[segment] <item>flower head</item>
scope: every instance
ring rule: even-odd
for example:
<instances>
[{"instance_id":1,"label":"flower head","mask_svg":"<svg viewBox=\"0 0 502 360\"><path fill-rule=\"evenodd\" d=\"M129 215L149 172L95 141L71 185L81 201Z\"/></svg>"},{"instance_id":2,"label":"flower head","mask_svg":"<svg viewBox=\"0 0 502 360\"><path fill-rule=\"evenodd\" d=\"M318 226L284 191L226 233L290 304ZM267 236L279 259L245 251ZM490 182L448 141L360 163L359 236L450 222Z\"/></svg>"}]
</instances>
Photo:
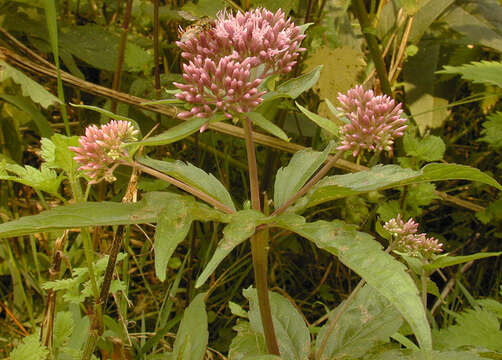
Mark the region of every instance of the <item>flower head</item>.
<instances>
[{"instance_id":1,"label":"flower head","mask_svg":"<svg viewBox=\"0 0 502 360\"><path fill-rule=\"evenodd\" d=\"M400 103L396 104L396 102L387 95L380 95L376 96L372 90L364 91L363 87L359 85L348 91L346 95L339 93L338 99L341 104L339 110L343 112L351 122L343 126L340 131L342 136L341 145L337 148L340 150L351 150L354 157L361 151L367 150L372 151L391 151L394 138L403 135L406 128L406 119L401 118L402 111Z\"/></svg>"},{"instance_id":2,"label":"flower head","mask_svg":"<svg viewBox=\"0 0 502 360\"><path fill-rule=\"evenodd\" d=\"M223 111L230 119L234 114L249 112L263 101L262 95L266 92L258 89L263 80L270 75L290 72L296 62L300 52L306 50L299 46L304 37L299 28L292 23L290 19L286 19L281 9L274 13L262 8L243 13L239 12L234 15L226 11L218 13L216 20L195 29L191 28L188 36L184 36L176 43L182 50L182 57L188 61L183 66L183 77L186 84L174 83L181 91L176 97L193 105L191 111L178 113L179 118L195 117L208 118L218 111Z\"/></svg>"},{"instance_id":3,"label":"flower head","mask_svg":"<svg viewBox=\"0 0 502 360\"><path fill-rule=\"evenodd\" d=\"M410 218L406 223L401 218L400 213L398 216L386 222L383 227L392 234L395 240L394 247L396 250L405 252L411 256L417 257L430 258L437 253L442 252L442 244L436 239L432 237L428 237L423 233L417 234L419 224Z\"/></svg>"},{"instance_id":4,"label":"flower head","mask_svg":"<svg viewBox=\"0 0 502 360\"><path fill-rule=\"evenodd\" d=\"M127 141L135 141L139 131L134 128L130 122L113 120L108 123L100 126L92 125L86 128L84 136L79 137L79 147L71 147L69 148L77 154L74 158L81 165L79 169L85 171L91 179L91 183L96 183L104 179L109 182L114 181L113 171L118 164L118 160L128 157L127 151L121 146Z\"/></svg>"}]
</instances>

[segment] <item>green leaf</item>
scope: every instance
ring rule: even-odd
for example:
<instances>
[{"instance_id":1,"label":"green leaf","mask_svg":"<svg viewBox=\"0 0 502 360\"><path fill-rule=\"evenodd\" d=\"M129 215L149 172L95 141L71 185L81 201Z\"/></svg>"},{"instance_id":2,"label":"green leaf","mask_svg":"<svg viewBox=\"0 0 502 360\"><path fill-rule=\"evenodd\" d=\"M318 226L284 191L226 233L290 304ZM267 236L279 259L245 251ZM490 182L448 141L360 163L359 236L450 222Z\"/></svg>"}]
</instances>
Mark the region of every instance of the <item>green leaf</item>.
<instances>
[{"instance_id":1,"label":"green leaf","mask_svg":"<svg viewBox=\"0 0 502 360\"><path fill-rule=\"evenodd\" d=\"M423 306L414 282L406 271L406 267L384 251L380 243L373 239L371 235L362 232L356 231L354 227L338 220L332 222L318 221L311 223L306 223L303 217L292 214L284 214L275 219L273 225L296 233L313 242L320 248L332 253L343 263L359 275L371 286L394 305L409 324L423 350L430 350L432 345L429 325L423 309Z\"/></svg>"},{"instance_id":2,"label":"green leaf","mask_svg":"<svg viewBox=\"0 0 502 360\"><path fill-rule=\"evenodd\" d=\"M223 230L223 237L211 259L196 282L196 289L203 285L216 268L233 249L254 234L256 226L260 224L260 220L262 220L266 217L261 213L251 209L247 209L238 212L232 215L230 222Z\"/></svg>"},{"instance_id":3,"label":"green leaf","mask_svg":"<svg viewBox=\"0 0 502 360\"><path fill-rule=\"evenodd\" d=\"M481 252L470 255L464 256L456 256L444 255L439 257L429 264L425 265L425 269L428 271L432 271L438 269L463 263L475 260L496 256L501 256L502 252Z\"/></svg>"},{"instance_id":4,"label":"green leaf","mask_svg":"<svg viewBox=\"0 0 502 360\"><path fill-rule=\"evenodd\" d=\"M402 168L396 165L378 165L368 170L350 174L330 176L325 178L305 197L303 201L300 200L299 205L309 207L317 205L324 202L376 190L381 190L406 185L430 181L451 180L468 180L481 182L502 190L502 186L491 177L477 169L465 165L432 163L427 165L420 170L416 171L406 168Z\"/></svg>"},{"instance_id":5,"label":"green leaf","mask_svg":"<svg viewBox=\"0 0 502 360\"><path fill-rule=\"evenodd\" d=\"M486 357L481 357L473 351L447 351L443 352L437 351L433 351L429 353L414 352L410 353L409 351L403 350L394 349L369 357L365 357L365 360L432 360L479 360L486 359Z\"/></svg>"},{"instance_id":6,"label":"green leaf","mask_svg":"<svg viewBox=\"0 0 502 360\"><path fill-rule=\"evenodd\" d=\"M54 132L50 125L49 121L47 119L41 112L38 107L35 106L32 101L25 97L5 94L0 94L0 98L4 99L17 107L31 116L32 119L39 131L39 134L43 137L48 137L53 136Z\"/></svg>"},{"instance_id":7,"label":"green leaf","mask_svg":"<svg viewBox=\"0 0 502 360\"><path fill-rule=\"evenodd\" d=\"M293 99L295 99L304 92L312 88L317 82L320 76L321 71L323 66L319 65L312 70L308 73L300 76L296 78L291 79L277 86L276 92L289 95Z\"/></svg>"},{"instance_id":8,"label":"green leaf","mask_svg":"<svg viewBox=\"0 0 502 360\"><path fill-rule=\"evenodd\" d=\"M417 124L421 134L424 134L426 128L436 128L441 126L450 114L448 107L447 93L443 95L445 84L436 82L436 77L435 72L437 69L440 53L440 45L439 41L426 41L424 40L419 43L419 51L415 56L408 58L404 65L403 74L405 82L405 89L409 106L412 114Z\"/></svg>"},{"instance_id":9,"label":"green leaf","mask_svg":"<svg viewBox=\"0 0 502 360\"><path fill-rule=\"evenodd\" d=\"M272 314L272 318L282 360L307 360L310 352L310 334L308 329L302 316L298 311L286 298L279 294L274 292L269 292L270 304ZM248 313L252 330L263 335L263 328L260 314L256 289L252 288L243 290L243 294L248 300L250 305L250 309Z\"/></svg>"},{"instance_id":10,"label":"green leaf","mask_svg":"<svg viewBox=\"0 0 502 360\"><path fill-rule=\"evenodd\" d=\"M282 129L266 118L260 113L256 112L250 112L246 114L253 123L264 130L277 137L289 143L289 139L286 133Z\"/></svg>"},{"instance_id":11,"label":"green leaf","mask_svg":"<svg viewBox=\"0 0 502 360\"><path fill-rule=\"evenodd\" d=\"M399 8L403 8L403 9L407 14L408 16L412 16L416 14L417 12L425 2L421 0L396 0L395 2L397 7Z\"/></svg>"},{"instance_id":12,"label":"green leaf","mask_svg":"<svg viewBox=\"0 0 502 360\"><path fill-rule=\"evenodd\" d=\"M146 157L142 157L135 159L140 163L155 169L175 178L211 196L235 211L237 211L229 193L223 184L211 174L207 173L201 169L191 164L180 161L169 161L171 162L156 160Z\"/></svg>"},{"instance_id":13,"label":"green leaf","mask_svg":"<svg viewBox=\"0 0 502 360\"><path fill-rule=\"evenodd\" d=\"M77 58L100 70L115 71L117 64L119 50L120 36L108 30L104 27L96 24L88 23L88 24L60 28L59 47L67 51ZM153 62L153 55L131 41L127 41L124 59L124 71L138 72L147 69Z\"/></svg>"},{"instance_id":14,"label":"green leaf","mask_svg":"<svg viewBox=\"0 0 502 360\"><path fill-rule=\"evenodd\" d=\"M169 205L171 201L175 201L181 198L192 198L176 194L163 192L146 193L141 201L134 203L96 202L80 203L57 207L34 216L26 216L16 220L0 224L0 238L19 236L35 233L91 226L120 225L147 223L155 222L161 210ZM228 222L228 216L203 204L192 201L191 206L191 213L195 220Z\"/></svg>"},{"instance_id":15,"label":"green leaf","mask_svg":"<svg viewBox=\"0 0 502 360\"><path fill-rule=\"evenodd\" d=\"M64 177L58 175L58 174L43 164L40 170L28 165L23 167L16 164L9 164L5 163L0 163L0 180L8 180L18 182L31 187L37 190L43 191L53 195L57 195L59 187ZM9 173L13 173L15 175L9 175Z\"/></svg>"},{"instance_id":16,"label":"green leaf","mask_svg":"<svg viewBox=\"0 0 502 360\"><path fill-rule=\"evenodd\" d=\"M288 200L296 194L301 188L311 177L315 172L326 160L334 144L330 143L323 152L319 152L308 149L302 150L294 154L288 165L279 169L277 173L274 188L274 205L276 209L280 207Z\"/></svg>"},{"instance_id":17,"label":"green leaf","mask_svg":"<svg viewBox=\"0 0 502 360\"><path fill-rule=\"evenodd\" d=\"M23 73L12 67L2 60L0 60L0 82L9 79L16 83L20 86L23 95L31 98L34 102L39 104L46 109L50 106L60 103L59 99L46 90L45 88L27 76Z\"/></svg>"},{"instance_id":18,"label":"green leaf","mask_svg":"<svg viewBox=\"0 0 502 360\"><path fill-rule=\"evenodd\" d=\"M224 0L199 0L196 4L192 2L188 2L184 5L182 9L187 12L200 18L208 16L211 17L215 17L218 11L225 9L226 5Z\"/></svg>"},{"instance_id":19,"label":"green leaf","mask_svg":"<svg viewBox=\"0 0 502 360\"><path fill-rule=\"evenodd\" d=\"M70 338L73 332L74 324L71 313L70 311L58 311L55 318L54 327L54 336L55 348L58 349L61 347L66 345Z\"/></svg>"},{"instance_id":20,"label":"green leaf","mask_svg":"<svg viewBox=\"0 0 502 360\"><path fill-rule=\"evenodd\" d=\"M79 145L78 141L79 137L75 136L70 137L59 134L54 134L50 139L44 138L41 141L41 154L48 167L51 168L62 169L70 176L76 173L79 166L77 162L73 158L76 154L68 148L71 146L77 146Z\"/></svg>"},{"instance_id":21,"label":"green leaf","mask_svg":"<svg viewBox=\"0 0 502 360\"><path fill-rule=\"evenodd\" d=\"M301 112L320 127L325 130L329 132L331 134L337 136L339 135L339 129L337 125L332 121L331 120L321 116L312 112L300 105L296 102L297 107L299 108Z\"/></svg>"},{"instance_id":22,"label":"green leaf","mask_svg":"<svg viewBox=\"0 0 502 360\"><path fill-rule=\"evenodd\" d=\"M502 62L490 61L482 61L480 62L473 62L459 66L444 66L442 70L436 72L439 74L459 74L463 79L471 81L475 83L491 84L502 88Z\"/></svg>"},{"instance_id":23,"label":"green leaf","mask_svg":"<svg viewBox=\"0 0 502 360\"><path fill-rule=\"evenodd\" d=\"M356 295L352 302L348 305L344 312L342 308L344 302L330 313L329 319L321 329L316 340L316 355L320 349L321 344L325 341L327 331L330 326L332 319L337 315L339 311L343 311L339 318L335 327L328 339L324 350L321 356L317 358L320 360L329 359L360 358L368 352L371 348L380 343L388 342L390 336L397 332L402 324L402 320L400 314L390 302L379 294L370 286L365 285Z\"/></svg>"},{"instance_id":24,"label":"green leaf","mask_svg":"<svg viewBox=\"0 0 502 360\"><path fill-rule=\"evenodd\" d=\"M424 4L416 14L411 28L409 39L410 43L416 43L422 38L423 34L429 30L432 24L444 11L447 8L455 1L453 0L436 0L432 1L429 1Z\"/></svg>"},{"instance_id":25,"label":"green leaf","mask_svg":"<svg viewBox=\"0 0 502 360\"><path fill-rule=\"evenodd\" d=\"M207 315L204 300L206 293L201 293L196 296L185 311L173 346L173 351L171 355L171 359L176 360L202 360L204 357L209 335L207 325Z\"/></svg>"},{"instance_id":26,"label":"green leaf","mask_svg":"<svg viewBox=\"0 0 502 360\"><path fill-rule=\"evenodd\" d=\"M107 118L110 118L116 120L120 120L130 122L135 125L137 125L136 121L128 117L114 113L105 109L95 106L80 104L74 104L70 103L71 106L79 108L83 108L85 109L94 111L99 113L103 115ZM138 130L140 129L136 126Z\"/></svg>"},{"instance_id":27,"label":"green leaf","mask_svg":"<svg viewBox=\"0 0 502 360\"><path fill-rule=\"evenodd\" d=\"M48 358L49 352L46 346L41 345L39 340L40 336L39 331L24 338L22 344L18 345L10 354L10 360L44 360Z\"/></svg>"},{"instance_id":28,"label":"green leaf","mask_svg":"<svg viewBox=\"0 0 502 360\"><path fill-rule=\"evenodd\" d=\"M207 119L199 118L193 118L189 120L183 122L158 135L148 138L148 139L133 143L132 144L136 145L151 146L160 145L164 145L172 143L182 139L200 130L200 129L204 124L208 123L221 121L225 119L225 115L216 115L211 118Z\"/></svg>"},{"instance_id":29,"label":"green leaf","mask_svg":"<svg viewBox=\"0 0 502 360\"><path fill-rule=\"evenodd\" d=\"M483 141L489 143L492 147L497 148L502 148L502 112L497 112L487 116L487 120L482 125L484 129L480 132L484 136L478 140Z\"/></svg>"},{"instance_id":30,"label":"green leaf","mask_svg":"<svg viewBox=\"0 0 502 360\"><path fill-rule=\"evenodd\" d=\"M249 322L245 321L238 321L236 325L232 328L238 333L232 340L229 350L229 360L247 360L254 357L262 356L266 356L267 352L263 335L260 333L253 331Z\"/></svg>"},{"instance_id":31,"label":"green leaf","mask_svg":"<svg viewBox=\"0 0 502 360\"><path fill-rule=\"evenodd\" d=\"M154 246L155 254L155 272L157 277L163 282L166 277L166 269L169 261L176 248L185 238L191 226L193 220L189 211L190 209L184 201L173 201L160 212L157 218L157 226L155 234Z\"/></svg>"},{"instance_id":32,"label":"green leaf","mask_svg":"<svg viewBox=\"0 0 502 360\"><path fill-rule=\"evenodd\" d=\"M406 133L403 138L403 144L407 155L416 157L419 161L420 160L428 162L433 161L437 161L442 159L444 155L446 147L443 141L440 137L432 135L428 135L422 139L416 137L409 133Z\"/></svg>"}]
</instances>

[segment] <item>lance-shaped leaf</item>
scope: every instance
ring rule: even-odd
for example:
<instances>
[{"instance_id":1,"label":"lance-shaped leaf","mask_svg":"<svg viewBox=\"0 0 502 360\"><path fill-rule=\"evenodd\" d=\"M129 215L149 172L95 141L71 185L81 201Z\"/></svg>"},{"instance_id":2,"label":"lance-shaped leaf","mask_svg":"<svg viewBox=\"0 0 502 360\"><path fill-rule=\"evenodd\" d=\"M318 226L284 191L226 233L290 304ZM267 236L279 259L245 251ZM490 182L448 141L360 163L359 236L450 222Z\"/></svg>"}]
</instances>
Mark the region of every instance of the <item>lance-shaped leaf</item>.
<instances>
[{"instance_id":1,"label":"lance-shaped leaf","mask_svg":"<svg viewBox=\"0 0 502 360\"><path fill-rule=\"evenodd\" d=\"M279 294L274 292L269 292L271 310L274 327L281 356L282 359L291 360L307 360L310 352L310 334L308 329L302 316L298 311L286 298ZM263 334L264 332L260 314L256 289L250 288L243 291L243 295L248 299L250 305L249 316L251 327L254 331Z\"/></svg>"},{"instance_id":2,"label":"lance-shaped leaf","mask_svg":"<svg viewBox=\"0 0 502 360\"><path fill-rule=\"evenodd\" d=\"M332 134L332 135L339 136L339 130L338 126L334 122L329 119L312 112L300 105L300 104L296 103L297 106L304 115L306 116L320 127Z\"/></svg>"},{"instance_id":3,"label":"lance-shaped leaf","mask_svg":"<svg viewBox=\"0 0 502 360\"><path fill-rule=\"evenodd\" d=\"M434 270L467 262L494 256L501 256L502 252L481 252L470 255L462 256L458 256L444 255L439 257L430 263L424 266L426 271L432 271Z\"/></svg>"},{"instance_id":4,"label":"lance-shaped leaf","mask_svg":"<svg viewBox=\"0 0 502 360\"><path fill-rule=\"evenodd\" d=\"M296 78L291 79L277 86L276 92L289 95L293 99L295 99L304 92L312 88L317 82L320 76L321 71L323 66L319 65L311 71Z\"/></svg>"},{"instance_id":5,"label":"lance-shaped leaf","mask_svg":"<svg viewBox=\"0 0 502 360\"><path fill-rule=\"evenodd\" d=\"M411 327L423 350L430 350L432 345L431 335L429 326L418 291L413 281L406 271L406 267L390 255L383 251L382 246L370 235L362 232L356 231L355 227L338 220L332 222L322 221L317 221L313 223L306 223L303 217L293 214L283 214L275 219L272 225L292 231L313 242L320 248L332 253L343 263L355 272L395 306Z\"/></svg>"},{"instance_id":6,"label":"lance-shaped leaf","mask_svg":"<svg viewBox=\"0 0 502 360\"><path fill-rule=\"evenodd\" d=\"M289 139L286 133L282 129L266 118L260 113L256 112L250 112L246 114L250 120L256 125L264 130L277 137L289 143Z\"/></svg>"},{"instance_id":7,"label":"lance-shaped leaf","mask_svg":"<svg viewBox=\"0 0 502 360\"><path fill-rule=\"evenodd\" d=\"M366 352L379 343L387 342L392 335L397 332L402 323L402 318L396 309L390 302L375 291L372 287L365 285L356 295L352 302L348 304L345 310L342 310L344 303L341 304L331 312L329 319L321 329L317 337L316 344L316 355L320 350L321 344L326 344L322 353L316 359L321 360L351 358L361 358ZM332 321L339 311L343 311L329 337L325 340Z\"/></svg>"},{"instance_id":8,"label":"lance-shaped leaf","mask_svg":"<svg viewBox=\"0 0 502 360\"><path fill-rule=\"evenodd\" d=\"M16 220L0 224L0 238L19 236L35 233L91 226L120 225L147 223L152 223L156 222L159 212L171 202L184 198L190 201L191 212L194 219L208 221L228 222L229 216L204 204L196 202L191 197L165 192L152 192L144 195L143 199L137 203L92 202L73 204L65 206L60 206L33 216L26 216Z\"/></svg>"},{"instance_id":9,"label":"lance-shaped leaf","mask_svg":"<svg viewBox=\"0 0 502 360\"><path fill-rule=\"evenodd\" d=\"M279 208L281 206L289 199L297 193L300 189L310 178L319 167L324 163L330 152L333 144L331 142L323 152L318 152L311 149L306 149L295 153L287 166L279 169L277 173L274 188L274 202L275 208Z\"/></svg>"},{"instance_id":10,"label":"lance-shaped leaf","mask_svg":"<svg viewBox=\"0 0 502 360\"><path fill-rule=\"evenodd\" d=\"M226 119L224 115L216 115L210 118L193 118L189 120L183 122L158 135L150 137L141 141L130 144L147 146L164 145L169 144L180 140L200 130L200 129L204 124L209 123L218 122Z\"/></svg>"},{"instance_id":11,"label":"lance-shaped leaf","mask_svg":"<svg viewBox=\"0 0 502 360\"><path fill-rule=\"evenodd\" d=\"M204 302L205 292L197 295L186 309L178 331L176 337L173 347L173 352L171 353L169 358L175 360L202 360L204 357L209 336L207 322L207 315Z\"/></svg>"},{"instance_id":12,"label":"lance-shaped leaf","mask_svg":"<svg viewBox=\"0 0 502 360\"><path fill-rule=\"evenodd\" d=\"M377 190L382 190L400 186L430 181L451 180L467 180L481 182L502 190L502 186L490 176L482 172L478 169L463 165L453 164L449 164L431 163L417 171L407 168L402 168L396 165L378 165L368 170L342 175L338 175L327 177L320 182L303 200L300 205L310 207L328 201Z\"/></svg>"},{"instance_id":13,"label":"lance-shaped leaf","mask_svg":"<svg viewBox=\"0 0 502 360\"><path fill-rule=\"evenodd\" d=\"M265 219L265 215L257 211L250 209L246 210L240 211L232 215L230 222L224 229L223 232L224 237L217 247L213 256L196 282L196 288L201 287L216 268L233 249L254 234L256 226L263 222L259 221Z\"/></svg>"},{"instance_id":14,"label":"lance-shaped leaf","mask_svg":"<svg viewBox=\"0 0 502 360\"><path fill-rule=\"evenodd\" d=\"M233 328L237 333L231 342L228 355L230 360L243 360L262 356L266 356L267 352L263 335L260 333L253 331L249 322L240 320Z\"/></svg>"},{"instance_id":15,"label":"lance-shaped leaf","mask_svg":"<svg viewBox=\"0 0 502 360\"><path fill-rule=\"evenodd\" d=\"M154 246L155 256L155 268L156 276L163 282L166 277L166 270L169 260L177 247L185 238L191 226L193 219L190 212L190 206L183 201L173 201L160 212L157 218L157 226L155 234Z\"/></svg>"},{"instance_id":16,"label":"lance-shaped leaf","mask_svg":"<svg viewBox=\"0 0 502 360\"><path fill-rule=\"evenodd\" d=\"M211 174L207 173L201 169L191 164L180 161L161 161L145 157L135 159L140 163L162 172L200 190L221 202L236 212L236 209L230 195L224 185L216 178Z\"/></svg>"}]
</instances>

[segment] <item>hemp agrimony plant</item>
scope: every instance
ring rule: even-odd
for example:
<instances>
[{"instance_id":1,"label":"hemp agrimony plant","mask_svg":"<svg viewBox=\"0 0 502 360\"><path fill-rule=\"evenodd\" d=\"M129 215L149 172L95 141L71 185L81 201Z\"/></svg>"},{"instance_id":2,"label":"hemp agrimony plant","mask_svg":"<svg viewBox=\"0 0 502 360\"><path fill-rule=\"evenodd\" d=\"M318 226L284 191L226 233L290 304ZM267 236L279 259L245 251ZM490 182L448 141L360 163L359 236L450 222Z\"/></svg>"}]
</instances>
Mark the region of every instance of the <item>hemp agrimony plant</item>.
<instances>
[{"instance_id":1,"label":"hemp agrimony plant","mask_svg":"<svg viewBox=\"0 0 502 360\"><path fill-rule=\"evenodd\" d=\"M102 225L126 225L142 223L156 223L154 244L156 276L164 282L169 261L176 248L186 237L194 221L225 223L222 238L208 263L196 280L195 287L201 289L230 251L250 239L255 288L242 290L249 303L249 311L233 308L243 319L235 327L237 334L229 349L229 359L257 358L312 359L371 358L371 350L392 338L422 358L440 358L440 353L434 353L428 314L427 298L430 273L440 268L469 260L438 254L444 248L438 241L418 231L418 224L411 219L406 221L400 215L375 229L389 244L385 251L378 239L341 220L330 218L308 222L302 214L313 206L350 196L423 182L456 179L479 181L501 189L500 184L478 170L464 165L433 163L417 170L391 165L376 165L382 152L392 153L395 140L403 135L409 124L400 104L390 97L358 86L337 97L340 103L337 115L345 124L340 128L315 114L304 112L334 138L323 151L303 150L295 153L288 164L276 173L272 202L262 195L254 138L258 127L282 139L287 139L286 132L269 120L270 103L280 101L289 105L301 93L310 89L320 76L321 68L282 83L279 76L290 73L304 49L301 45L306 27L298 27L279 10L274 13L262 8L245 12L223 11L206 24L187 29L177 43L182 50L184 83L173 83L180 90L174 95L184 108L177 115L185 121L161 134L141 139L139 130L129 119L111 114L115 119L104 125L88 127L76 145L69 147L79 167L79 177L87 179L87 188L102 181L115 182L114 170L123 165L133 168L133 176L144 173L164 181L189 194L168 191L142 193L140 201L131 203L85 202L87 191L80 195L78 203L52 209L37 215L0 225L0 237L22 235L38 231ZM268 290L268 252L271 236L277 229L303 237L334 256L362 278L361 283L345 301L326 315L326 324L311 333L299 311L282 295ZM246 146L250 207L237 207L231 194L218 179L193 165L179 161L162 161L147 157L148 147L170 144L199 131L211 131L212 125L228 119L241 126ZM95 306L82 358L90 359L103 332L103 314L120 245L121 231L117 231L105 273L93 271L96 262L91 247L86 246L89 282ZM204 308L206 293L200 293L187 309L171 353L163 355L175 358L203 359L207 342L207 319ZM371 154L370 168L354 173L327 176L344 154L363 162L365 154ZM404 319L409 326L417 343L400 333ZM138 353L144 355L154 346L147 342ZM398 350L395 358L412 358ZM81 233L85 245L88 233ZM412 271L399 261L399 255ZM487 252L477 258L493 255Z\"/></svg>"}]
</instances>

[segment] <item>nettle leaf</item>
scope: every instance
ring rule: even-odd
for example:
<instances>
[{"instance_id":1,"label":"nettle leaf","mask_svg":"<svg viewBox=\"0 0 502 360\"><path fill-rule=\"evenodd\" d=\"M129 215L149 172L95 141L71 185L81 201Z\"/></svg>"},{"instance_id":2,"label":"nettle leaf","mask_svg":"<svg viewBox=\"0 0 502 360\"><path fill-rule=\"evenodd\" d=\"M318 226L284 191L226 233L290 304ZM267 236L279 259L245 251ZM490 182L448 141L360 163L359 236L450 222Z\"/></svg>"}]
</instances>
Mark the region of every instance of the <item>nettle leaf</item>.
<instances>
[{"instance_id":1,"label":"nettle leaf","mask_svg":"<svg viewBox=\"0 0 502 360\"><path fill-rule=\"evenodd\" d=\"M131 143L129 144L148 146L164 145L172 143L180 140L200 130L203 125L207 123L218 122L226 119L224 115L216 115L212 117L207 119L203 118L193 118L183 122L177 125L158 135L154 136L148 138L138 142Z\"/></svg>"},{"instance_id":2,"label":"nettle leaf","mask_svg":"<svg viewBox=\"0 0 502 360\"><path fill-rule=\"evenodd\" d=\"M193 218L190 213L190 208L184 201L173 201L160 212L157 218L157 226L155 234L154 246L155 254L155 272L157 277L163 282L166 277L166 269L169 261L176 248L185 238L191 226Z\"/></svg>"},{"instance_id":3,"label":"nettle leaf","mask_svg":"<svg viewBox=\"0 0 502 360\"><path fill-rule=\"evenodd\" d=\"M502 148L502 112L497 112L487 116L487 120L482 125L484 129L480 132L484 136L478 140L483 141L489 143L492 147L497 148Z\"/></svg>"},{"instance_id":4,"label":"nettle leaf","mask_svg":"<svg viewBox=\"0 0 502 360\"><path fill-rule=\"evenodd\" d=\"M280 353L282 359L291 360L307 360L310 352L310 334L303 318L296 308L283 296L274 292L269 292L270 303L274 328L276 335ZM263 335L263 327L260 314L256 289L252 288L243 290L243 294L248 300L250 305L250 309L248 313L252 330Z\"/></svg>"},{"instance_id":5,"label":"nettle leaf","mask_svg":"<svg viewBox=\"0 0 502 360\"><path fill-rule=\"evenodd\" d=\"M400 186L430 181L453 180L468 180L481 182L502 190L502 186L491 177L478 169L463 165L451 164L432 163L425 166L420 170L416 171L408 168L402 168L396 165L378 165L368 170L342 175L337 175L324 178L311 192L302 199L299 200L298 206L304 206L309 207L317 205L324 202L376 190L382 190Z\"/></svg>"},{"instance_id":6,"label":"nettle leaf","mask_svg":"<svg viewBox=\"0 0 502 360\"><path fill-rule=\"evenodd\" d=\"M264 337L261 333L253 331L249 322L240 320L233 328L237 333L235 337L233 338L229 348L229 360L247 360L253 357L266 356L267 352L265 344Z\"/></svg>"},{"instance_id":7,"label":"nettle leaf","mask_svg":"<svg viewBox=\"0 0 502 360\"><path fill-rule=\"evenodd\" d=\"M284 214L274 219L272 225L291 231L313 242L317 246L335 255L341 262L354 271L398 309L402 316L407 320L423 350L431 350L432 343L429 325L415 284L407 272L405 266L390 255L383 251L381 244L370 235L362 232L356 231L355 227L338 220L332 222L318 221L311 223L306 223L303 217L293 214Z\"/></svg>"},{"instance_id":8,"label":"nettle leaf","mask_svg":"<svg viewBox=\"0 0 502 360\"><path fill-rule=\"evenodd\" d=\"M42 138L41 143L41 155L44 160L46 165L50 168L61 169L65 171L69 175L76 173L79 166L77 162L73 158L76 154L68 148L71 146L78 146L78 136L72 136L70 137L59 134L54 134L50 139Z\"/></svg>"},{"instance_id":9,"label":"nettle leaf","mask_svg":"<svg viewBox=\"0 0 502 360\"><path fill-rule=\"evenodd\" d=\"M250 112L246 114L253 123L264 130L277 137L289 143L289 139L286 133L282 129L266 118L260 113L256 112Z\"/></svg>"},{"instance_id":10,"label":"nettle leaf","mask_svg":"<svg viewBox=\"0 0 502 360\"><path fill-rule=\"evenodd\" d=\"M323 67L321 64L309 72L300 76L296 78L291 79L277 86L276 92L289 95L293 99L295 99L304 92L312 88L317 82L320 76L321 71Z\"/></svg>"},{"instance_id":11,"label":"nettle leaf","mask_svg":"<svg viewBox=\"0 0 502 360\"><path fill-rule=\"evenodd\" d=\"M191 197L165 192L152 192L144 195L143 199L135 203L95 202L80 203L57 207L43 212L37 215L26 216L16 220L0 224L0 238L19 236L35 233L91 226L124 225L156 222L159 213L173 201L177 201L181 198L187 198L192 200L190 203L192 216L195 220L228 222L229 216L204 204L193 201Z\"/></svg>"},{"instance_id":12,"label":"nettle leaf","mask_svg":"<svg viewBox=\"0 0 502 360\"><path fill-rule=\"evenodd\" d=\"M212 257L202 273L196 281L196 288L202 286L216 268L231 251L237 246L242 243L254 234L256 226L260 224L261 220L265 219L265 215L257 211L250 209L243 210L231 215L230 222L223 230L224 237L219 244Z\"/></svg>"},{"instance_id":13,"label":"nettle leaf","mask_svg":"<svg viewBox=\"0 0 502 360\"><path fill-rule=\"evenodd\" d=\"M71 312L69 311L58 311L55 318L54 327L54 336L55 348L57 349L63 346L66 346L67 342L69 341L74 329L74 324Z\"/></svg>"},{"instance_id":14,"label":"nettle leaf","mask_svg":"<svg viewBox=\"0 0 502 360\"><path fill-rule=\"evenodd\" d=\"M0 82L10 79L20 86L23 95L31 98L34 102L39 104L46 109L53 105L60 104L60 100L48 91L41 85L13 67L12 67L2 60L0 60Z\"/></svg>"},{"instance_id":15,"label":"nettle leaf","mask_svg":"<svg viewBox=\"0 0 502 360\"><path fill-rule=\"evenodd\" d=\"M204 300L206 293L201 293L196 296L185 311L179 328L176 337L173 347L173 351L170 355L170 359L197 360L202 360L205 353L209 335L207 324L208 324Z\"/></svg>"},{"instance_id":16,"label":"nettle leaf","mask_svg":"<svg viewBox=\"0 0 502 360\"><path fill-rule=\"evenodd\" d=\"M41 168L37 169L28 165L24 166L25 167L15 164L10 164L3 162L5 163L0 163L0 180L8 180L18 182L31 187L37 190L46 192L53 195L57 195L59 187L64 177L58 175L55 171L50 169L43 164ZM9 173L13 174L15 175L9 175Z\"/></svg>"},{"instance_id":17,"label":"nettle leaf","mask_svg":"<svg viewBox=\"0 0 502 360\"><path fill-rule=\"evenodd\" d=\"M473 62L459 66L451 66L445 65L442 70L435 72L439 74L459 74L463 79L471 81L475 83L492 84L502 88L502 62L490 61L483 61L479 62Z\"/></svg>"},{"instance_id":18,"label":"nettle leaf","mask_svg":"<svg viewBox=\"0 0 502 360\"><path fill-rule=\"evenodd\" d=\"M337 315L339 311L343 311L334 329L329 336L322 354L318 359L321 360L351 358L359 358L366 354L368 350L380 343L387 342L392 335L397 332L402 323L402 319L399 313L393 305L369 286L365 285L356 295L353 300L344 311L342 309L343 303L339 305L330 314L329 319L321 329L316 340L316 355L326 338L327 331L330 327L332 319Z\"/></svg>"},{"instance_id":19,"label":"nettle leaf","mask_svg":"<svg viewBox=\"0 0 502 360\"><path fill-rule=\"evenodd\" d=\"M306 183L315 172L324 162L327 158L334 144L330 143L322 153L311 149L306 149L295 153L287 166L279 169L277 173L274 188L274 205L277 209L298 192L302 186Z\"/></svg>"},{"instance_id":20,"label":"nettle leaf","mask_svg":"<svg viewBox=\"0 0 502 360\"><path fill-rule=\"evenodd\" d=\"M296 102L296 106L299 108L302 113L324 130L328 131L331 135L339 136L339 129L337 125L332 121L329 119L312 112L302 106ZM331 104L328 99L326 103Z\"/></svg>"},{"instance_id":21,"label":"nettle leaf","mask_svg":"<svg viewBox=\"0 0 502 360\"><path fill-rule=\"evenodd\" d=\"M46 346L40 345L40 330L31 335L25 337L22 343L15 348L10 354L10 360L44 360L48 358L49 352Z\"/></svg>"},{"instance_id":22,"label":"nettle leaf","mask_svg":"<svg viewBox=\"0 0 502 360\"><path fill-rule=\"evenodd\" d=\"M418 138L407 132L403 138L403 144L407 155L415 157L419 160L428 162L433 161L437 161L442 159L444 155L446 147L444 142L440 137L432 135L428 135L421 139Z\"/></svg>"},{"instance_id":23,"label":"nettle leaf","mask_svg":"<svg viewBox=\"0 0 502 360\"><path fill-rule=\"evenodd\" d=\"M235 206L229 193L223 184L213 175L189 163L186 163L182 161L162 161L153 159L146 157L140 157L135 159L140 163L155 169L175 178L191 186L200 190L216 199L236 212Z\"/></svg>"}]
</instances>

